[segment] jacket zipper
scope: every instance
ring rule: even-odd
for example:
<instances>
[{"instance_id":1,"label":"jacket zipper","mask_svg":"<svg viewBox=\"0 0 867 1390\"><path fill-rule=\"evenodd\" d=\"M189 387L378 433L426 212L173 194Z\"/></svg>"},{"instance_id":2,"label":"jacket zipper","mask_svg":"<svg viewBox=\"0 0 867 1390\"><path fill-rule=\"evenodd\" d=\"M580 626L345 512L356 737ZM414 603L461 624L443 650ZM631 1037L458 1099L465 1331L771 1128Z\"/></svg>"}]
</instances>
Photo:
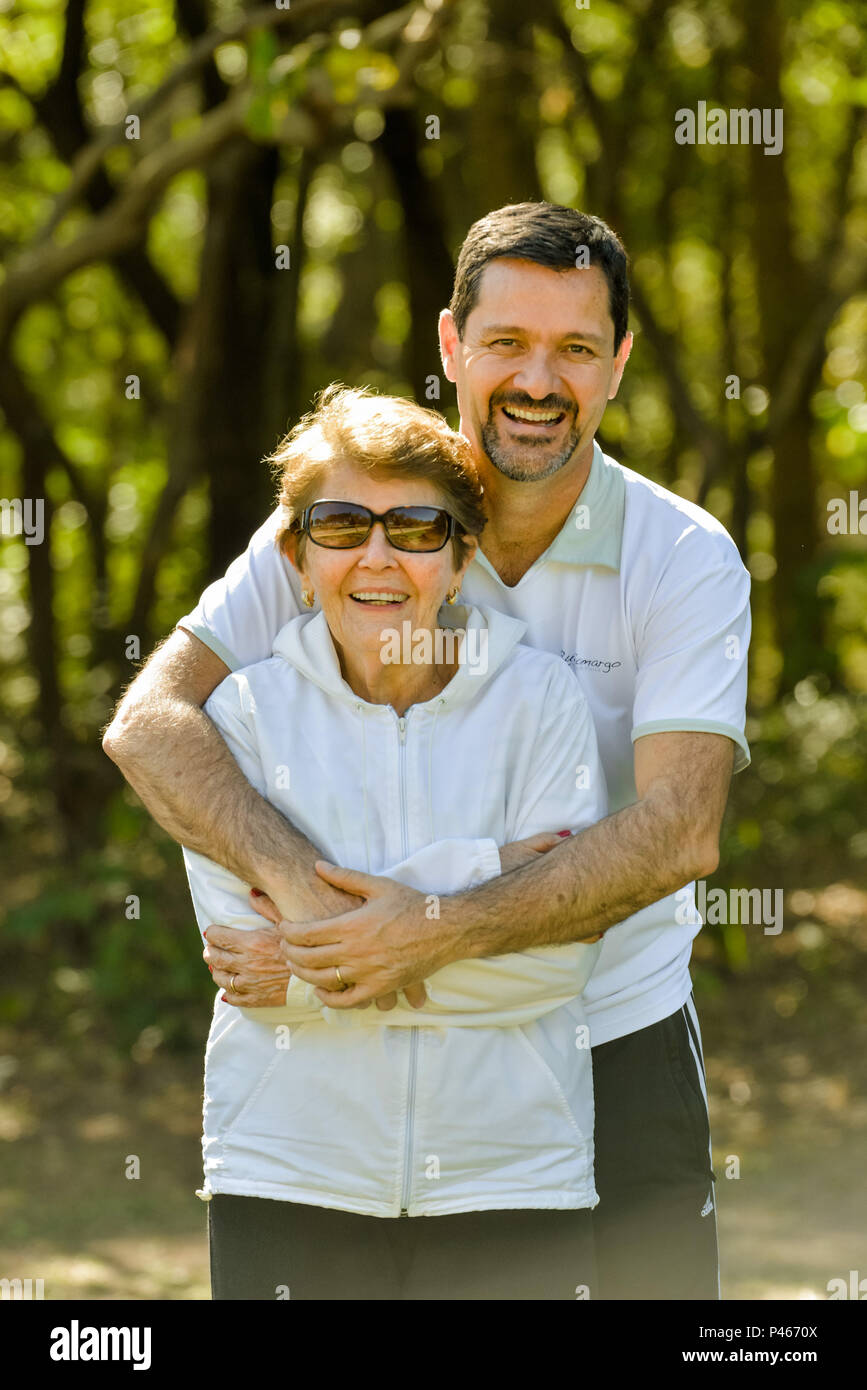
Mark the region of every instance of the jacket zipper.
<instances>
[{"instance_id":1,"label":"jacket zipper","mask_svg":"<svg viewBox=\"0 0 867 1390\"><path fill-rule=\"evenodd\" d=\"M408 1073L408 1097L404 1147L404 1159L400 1217L408 1217L412 1148L412 1134L414 1118L416 1074L416 1059L418 1043L418 1028L413 1026L410 1030L410 1043ZM403 857L407 858L408 852L405 776L405 750L407 721L405 717L398 717L399 745L399 773L401 808L401 828Z\"/></svg>"}]
</instances>

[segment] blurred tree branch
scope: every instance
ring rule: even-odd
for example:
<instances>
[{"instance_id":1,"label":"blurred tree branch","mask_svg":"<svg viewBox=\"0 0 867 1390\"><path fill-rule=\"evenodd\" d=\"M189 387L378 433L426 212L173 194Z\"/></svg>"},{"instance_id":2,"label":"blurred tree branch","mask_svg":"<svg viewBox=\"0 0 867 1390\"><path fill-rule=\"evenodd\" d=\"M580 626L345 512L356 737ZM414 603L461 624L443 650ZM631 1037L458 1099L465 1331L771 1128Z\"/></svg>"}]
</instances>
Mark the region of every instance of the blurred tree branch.
<instances>
[{"instance_id":1,"label":"blurred tree branch","mask_svg":"<svg viewBox=\"0 0 867 1390\"><path fill-rule=\"evenodd\" d=\"M78 79L84 53L84 20L85 0L73 0L67 7L62 57L57 76L42 95L28 97L52 141L59 156L72 166L90 139L79 96ZM170 287L147 256L142 245L118 252L115 262L122 278L134 292L142 306L170 343L174 343L179 329L181 306ZM97 168L85 191L86 200L92 212L99 213L111 203L117 192L102 168Z\"/></svg>"},{"instance_id":2,"label":"blurred tree branch","mask_svg":"<svg viewBox=\"0 0 867 1390\"><path fill-rule=\"evenodd\" d=\"M108 209L92 219L78 236L66 243L45 242L22 253L12 265L0 287L0 346L6 341L19 316L32 301L43 298L62 280L74 271L95 261L109 259L133 245L143 236L156 199L175 175L184 169L201 165L243 128L243 93L237 93L229 101L203 117L196 131L192 135L174 141L149 155L136 166L123 188Z\"/></svg>"},{"instance_id":3,"label":"blurred tree branch","mask_svg":"<svg viewBox=\"0 0 867 1390\"><path fill-rule=\"evenodd\" d=\"M274 5L262 5L235 19L209 29L194 40L187 55L156 90L140 104L136 114L142 124L163 109L171 97L209 62L218 46L246 37L251 31L290 27L298 32L292 36L299 39L343 16L375 16L399 7L388 0L296 0L292 10L277 10ZM125 122L121 122L95 137L77 156L70 185L60 194L48 222L35 239L36 244L50 237L61 220L81 197L109 150L122 145L125 139ZM184 7L182 12L185 20L195 26L197 22L197 9Z\"/></svg>"},{"instance_id":4,"label":"blurred tree branch","mask_svg":"<svg viewBox=\"0 0 867 1390\"><path fill-rule=\"evenodd\" d=\"M838 313L850 298L867 288L867 243L860 239L827 266L819 299L793 336L780 372L769 408L767 429L763 433L762 442L773 443L784 429L799 403L813 388L817 366L821 366L826 335Z\"/></svg>"}]
</instances>

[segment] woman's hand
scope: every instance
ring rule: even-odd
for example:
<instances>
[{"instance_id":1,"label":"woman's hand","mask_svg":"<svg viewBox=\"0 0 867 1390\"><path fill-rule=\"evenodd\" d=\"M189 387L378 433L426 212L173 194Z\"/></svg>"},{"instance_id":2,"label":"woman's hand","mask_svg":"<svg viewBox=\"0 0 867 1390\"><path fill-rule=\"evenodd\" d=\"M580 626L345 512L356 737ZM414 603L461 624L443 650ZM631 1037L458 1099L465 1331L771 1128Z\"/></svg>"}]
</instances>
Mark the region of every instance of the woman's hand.
<instances>
[{"instance_id":1,"label":"woman's hand","mask_svg":"<svg viewBox=\"0 0 867 1390\"><path fill-rule=\"evenodd\" d=\"M518 841L513 842L500 848L499 852L502 872L504 874L523 867L533 862L540 856L560 844L571 832L541 832Z\"/></svg>"},{"instance_id":2,"label":"woman's hand","mask_svg":"<svg viewBox=\"0 0 867 1390\"><path fill-rule=\"evenodd\" d=\"M278 909L269 897L258 890L251 890L251 907L275 925L249 931L213 923L205 931L206 945L203 955L216 985L224 989L223 1001L235 1006L249 1008L282 1007L286 1002L286 994L292 974L280 952L281 936L276 929L276 924L282 920ZM391 1008L397 1001L396 993L383 1003L377 1001L378 1007ZM423 986L418 986L412 1001L420 994L419 1004L427 1002ZM360 1008L369 1008L370 1000L353 1006Z\"/></svg>"},{"instance_id":3,"label":"woman's hand","mask_svg":"<svg viewBox=\"0 0 867 1390\"><path fill-rule=\"evenodd\" d=\"M207 944L203 954L216 984L224 989L224 1000L230 1004L247 1008L279 1007L284 1005L291 973L279 950L281 939L275 927L267 925L253 931L212 924L206 930Z\"/></svg>"}]
</instances>

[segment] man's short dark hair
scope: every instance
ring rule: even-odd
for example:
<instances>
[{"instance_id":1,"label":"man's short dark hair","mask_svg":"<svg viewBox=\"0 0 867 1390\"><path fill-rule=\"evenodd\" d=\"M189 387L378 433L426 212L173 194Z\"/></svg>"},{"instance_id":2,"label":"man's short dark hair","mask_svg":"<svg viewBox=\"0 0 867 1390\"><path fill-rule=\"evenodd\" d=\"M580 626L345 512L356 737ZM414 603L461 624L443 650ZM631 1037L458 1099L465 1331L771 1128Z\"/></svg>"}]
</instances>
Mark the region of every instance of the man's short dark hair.
<instances>
[{"instance_id":1,"label":"man's short dark hair","mask_svg":"<svg viewBox=\"0 0 867 1390\"><path fill-rule=\"evenodd\" d=\"M467 318L478 302L481 278L486 265L494 259L507 257L528 260L558 271L574 269L582 264L599 265L608 281L610 311L614 326L614 352L618 350L627 331L629 302L628 265L625 249L616 234L598 217L559 205L543 202L526 202L504 206L489 213L471 226L459 253L450 308L459 335L462 339ZM586 246L586 260L578 253Z\"/></svg>"}]
</instances>

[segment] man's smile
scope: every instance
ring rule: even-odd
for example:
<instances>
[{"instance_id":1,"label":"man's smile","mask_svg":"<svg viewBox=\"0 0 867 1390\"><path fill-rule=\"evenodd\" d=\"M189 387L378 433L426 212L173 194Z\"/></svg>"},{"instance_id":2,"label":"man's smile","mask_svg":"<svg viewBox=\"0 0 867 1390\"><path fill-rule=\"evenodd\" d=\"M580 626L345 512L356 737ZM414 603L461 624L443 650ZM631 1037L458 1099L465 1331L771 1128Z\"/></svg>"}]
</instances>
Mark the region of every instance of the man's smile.
<instances>
[{"instance_id":1,"label":"man's smile","mask_svg":"<svg viewBox=\"0 0 867 1390\"><path fill-rule=\"evenodd\" d=\"M533 428L549 428L562 422L566 415L562 411L510 405L501 407L503 412L511 423L521 426L529 426Z\"/></svg>"},{"instance_id":2,"label":"man's smile","mask_svg":"<svg viewBox=\"0 0 867 1390\"><path fill-rule=\"evenodd\" d=\"M567 463L573 455L580 439L577 402L552 392L541 400L528 399L519 401L504 397L503 391L496 391L487 399L488 417L481 430L481 444L487 459L505 476L518 481L536 481L549 476Z\"/></svg>"}]
</instances>

